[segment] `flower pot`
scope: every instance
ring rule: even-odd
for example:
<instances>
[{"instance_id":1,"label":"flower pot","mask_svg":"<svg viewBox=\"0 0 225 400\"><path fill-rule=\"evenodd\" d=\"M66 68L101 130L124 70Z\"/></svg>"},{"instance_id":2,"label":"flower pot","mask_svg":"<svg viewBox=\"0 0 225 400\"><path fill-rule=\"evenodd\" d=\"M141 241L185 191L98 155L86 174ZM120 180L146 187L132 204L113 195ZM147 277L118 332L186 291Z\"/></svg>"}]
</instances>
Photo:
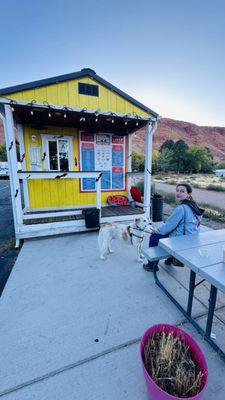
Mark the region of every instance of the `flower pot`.
<instances>
[{"instance_id":1,"label":"flower pot","mask_svg":"<svg viewBox=\"0 0 225 400\"><path fill-rule=\"evenodd\" d=\"M208 374L207 364L203 353L201 349L194 339L185 332L175 326L170 325L166 324L157 324L147 329L142 338L140 345L140 353L143 371L147 386L148 394L150 400L170 400L181 399L181 397L177 397L170 394L161 389L153 380L147 371L144 364L142 355L144 347L149 338L153 333L157 332L161 332L162 330L166 333L172 332L174 336L179 336L189 347L189 348L192 353L197 364L203 374L202 383L199 393L192 397L184 398L187 400L199 400L202 396L204 392L206 386Z\"/></svg>"}]
</instances>

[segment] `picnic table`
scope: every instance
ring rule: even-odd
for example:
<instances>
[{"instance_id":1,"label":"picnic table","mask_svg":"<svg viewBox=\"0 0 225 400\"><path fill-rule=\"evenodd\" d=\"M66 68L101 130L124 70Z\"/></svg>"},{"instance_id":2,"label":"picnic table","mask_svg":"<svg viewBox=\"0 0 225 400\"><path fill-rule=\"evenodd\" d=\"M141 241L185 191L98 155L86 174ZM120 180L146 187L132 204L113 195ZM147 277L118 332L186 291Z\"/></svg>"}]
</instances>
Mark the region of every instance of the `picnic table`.
<instances>
[{"instance_id":1,"label":"picnic table","mask_svg":"<svg viewBox=\"0 0 225 400\"><path fill-rule=\"evenodd\" d=\"M214 313L217 295L217 289L225 293L225 264L223 261L223 246L225 246L225 229L220 230L212 230L195 234L176 237L172 237L160 240L157 248L152 248L143 251L144 256L151 261L155 261L155 268L157 264L157 260L173 256L184 264L190 269L189 290L187 306L185 310L159 280L156 269L153 271L156 283L166 294L197 330L212 347L216 351L217 351L225 361L225 354L222 350L211 337L211 333ZM194 292L195 288L205 280L211 285L210 292L207 320L205 329L202 328L192 316L192 308ZM200 276L202 280L196 284L196 274Z\"/></svg>"}]
</instances>

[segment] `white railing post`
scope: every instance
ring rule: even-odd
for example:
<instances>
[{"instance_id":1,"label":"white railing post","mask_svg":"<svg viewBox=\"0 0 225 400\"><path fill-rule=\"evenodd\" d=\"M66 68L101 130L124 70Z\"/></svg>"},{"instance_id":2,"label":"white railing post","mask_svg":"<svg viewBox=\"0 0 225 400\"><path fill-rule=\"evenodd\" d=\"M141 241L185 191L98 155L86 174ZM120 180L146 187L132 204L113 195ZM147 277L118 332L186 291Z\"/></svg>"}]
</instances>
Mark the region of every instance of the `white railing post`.
<instances>
[{"instance_id":1,"label":"white railing post","mask_svg":"<svg viewBox=\"0 0 225 400\"><path fill-rule=\"evenodd\" d=\"M127 169L128 174L127 177L127 190L129 199L131 197L130 193L131 185L131 180L132 178L130 173L132 172L132 135L130 134L128 134L128 152Z\"/></svg>"},{"instance_id":2,"label":"white railing post","mask_svg":"<svg viewBox=\"0 0 225 400\"><path fill-rule=\"evenodd\" d=\"M152 126L148 123L146 126L145 133L145 165L144 186L144 209L147 218L150 218L151 214L151 182L152 160L152 141L153 135L157 127L157 122L154 122Z\"/></svg>"},{"instance_id":3,"label":"white railing post","mask_svg":"<svg viewBox=\"0 0 225 400\"><path fill-rule=\"evenodd\" d=\"M18 133L18 137L20 148L20 157L22 169L22 171L26 171L27 167L26 169L25 149L24 142L23 130L23 126L20 124L18 124L17 127ZM29 207L29 195L27 179L26 180L24 176L23 178L23 185L24 201L25 209L28 209Z\"/></svg>"},{"instance_id":4,"label":"white railing post","mask_svg":"<svg viewBox=\"0 0 225 400\"><path fill-rule=\"evenodd\" d=\"M100 214L99 214L101 218L101 173L98 178L96 180L96 205L97 209L99 209Z\"/></svg>"},{"instance_id":5,"label":"white railing post","mask_svg":"<svg viewBox=\"0 0 225 400\"><path fill-rule=\"evenodd\" d=\"M5 136L7 153L8 165L9 165L10 183L11 194L13 210L15 230L15 232L18 232L18 225L23 225L21 196L20 185L19 180L17 172L18 168L17 157L15 136L14 127L14 123L12 111L10 105L4 105L5 113L5 118L3 121Z\"/></svg>"}]
</instances>

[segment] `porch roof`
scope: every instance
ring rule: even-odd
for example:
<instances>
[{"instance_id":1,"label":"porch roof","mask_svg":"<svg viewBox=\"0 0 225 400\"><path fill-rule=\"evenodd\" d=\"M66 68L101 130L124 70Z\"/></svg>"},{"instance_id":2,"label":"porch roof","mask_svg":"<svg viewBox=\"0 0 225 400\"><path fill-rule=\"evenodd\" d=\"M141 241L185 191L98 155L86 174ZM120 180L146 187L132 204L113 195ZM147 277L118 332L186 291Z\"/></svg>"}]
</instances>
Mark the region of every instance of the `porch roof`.
<instances>
[{"instance_id":1,"label":"porch roof","mask_svg":"<svg viewBox=\"0 0 225 400\"><path fill-rule=\"evenodd\" d=\"M42 103L37 103L36 101L28 102L10 99L0 99L0 104L9 104L13 111L14 118L17 123L26 124L30 124L35 129L46 129L46 125L63 126L74 127L89 132L107 132L122 135L130 134L140 129L149 123L153 122L157 119L135 114L123 114L110 112L106 112L99 110L93 110L85 108L75 108L50 104L46 102Z\"/></svg>"}]
</instances>

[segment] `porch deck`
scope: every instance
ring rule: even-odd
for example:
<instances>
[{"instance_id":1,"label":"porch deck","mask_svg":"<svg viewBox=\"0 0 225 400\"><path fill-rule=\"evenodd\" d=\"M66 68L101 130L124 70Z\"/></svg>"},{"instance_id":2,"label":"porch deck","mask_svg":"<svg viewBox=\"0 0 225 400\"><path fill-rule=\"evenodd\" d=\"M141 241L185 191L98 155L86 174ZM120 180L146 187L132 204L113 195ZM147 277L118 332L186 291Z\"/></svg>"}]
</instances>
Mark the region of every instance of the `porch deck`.
<instances>
[{"instance_id":1,"label":"porch deck","mask_svg":"<svg viewBox=\"0 0 225 400\"><path fill-rule=\"evenodd\" d=\"M61 215L57 216L56 213L61 213L64 211L60 210L54 211L54 216L32 218L34 216L40 214L40 212L25 212L26 219L24 219L24 225L40 224L56 222L76 220L82 220L85 218L82 214L82 209L77 210L69 209L65 211L72 214L70 215ZM127 216L128 218L135 215L143 214L144 212L142 208L138 207L133 207L129 206L107 206L101 208L101 218L110 217ZM49 211L41 211L41 214L49 213Z\"/></svg>"},{"instance_id":2,"label":"porch deck","mask_svg":"<svg viewBox=\"0 0 225 400\"><path fill-rule=\"evenodd\" d=\"M114 243L115 252L104 262L99 259L96 231L81 234L25 241L2 296L0 306L0 327L2 367L0 373L1 385L0 396L7 400L41 400L45 399L64 400L116 400L147 400L147 395L138 350L140 338L147 327L160 322L166 322L180 326L195 338L205 353L209 369L209 383L202 400L223 400L225 387L224 379L225 365L210 347L183 318L181 314L154 283L153 275L143 270L140 264L135 261L134 249L126 244L118 241ZM161 262L160 278L176 296L181 303L185 301L184 294L188 280L186 268L167 267ZM218 299L213 330L221 344L225 346L225 328L224 315L225 299L222 294ZM207 313L208 287L204 284L197 288L194 311L199 322L204 322Z\"/></svg>"}]
</instances>

